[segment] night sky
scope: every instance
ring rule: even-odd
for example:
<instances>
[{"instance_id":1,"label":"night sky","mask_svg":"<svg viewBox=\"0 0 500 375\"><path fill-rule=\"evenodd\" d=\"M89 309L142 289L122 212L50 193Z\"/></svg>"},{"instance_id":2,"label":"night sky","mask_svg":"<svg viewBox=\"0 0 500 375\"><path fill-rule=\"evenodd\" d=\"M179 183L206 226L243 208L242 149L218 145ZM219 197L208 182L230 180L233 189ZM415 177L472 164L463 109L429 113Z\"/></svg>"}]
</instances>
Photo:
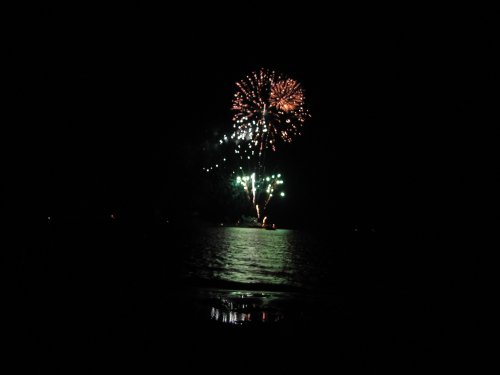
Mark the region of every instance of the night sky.
<instances>
[{"instance_id":1,"label":"night sky","mask_svg":"<svg viewBox=\"0 0 500 375\"><path fill-rule=\"evenodd\" d=\"M285 227L301 227L333 220L346 226L387 227L394 225L443 226L460 210L461 184L475 169L466 153L473 145L463 143L486 103L480 96L492 76L485 66L492 49L491 40L481 35L491 35L492 22L479 16L474 22L453 15L393 17L381 10L377 13L294 8L267 10L249 8L248 14L234 9L229 15L215 9L179 10L120 4L115 8L43 8L26 10L10 31L9 58L9 105L14 111L10 124L4 124L4 203L16 219L42 221L49 216L62 220L105 220L115 211L123 220L144 221L198 216L220 220L217 202L205 194L202 170L207 145L231 127L231 101L236 81L260 67L275 69L302 82L312 118L304 127L303 136L283 151L283 170L287 180L287 202L275 213Z\"/></svg>"},{"instance_id":2,"label":"night sky","mask_svg":"<svg viewBox=\"0 0 500 375\"><path fill-rule=\"evenodd\" d=\"M479 363L466 344L483 342L482 281L490 275L478 266L483 256L480 240L498 231L498 211L491 196L498 197L498 138L493 135L499 121L489 113L498 106L498 79L496 13L486 10L476 15L469 9L362 9L356 2L351 10L326 3L323 9L307 1L273 6L248 1L222 5L166 2L159 8L122 1L115 5L26 6L15 14L5 13L3 76L3 119L0 134L0 222L2 230L2 296L8 323L2 333L9 347L26 354L32 349L49 361L82 356L71 363L96 371L88 351L125 366L142 351L148 352L148 361L140 360L141 373L157 354L165 367L177 359L184 369L196 364L226 368L236 361L237 368L275 363L282 372L300 365L334 368L341 359L352 373L353 365L389 364L410 368L435 356L447 367L470 360L476 370ZM297 139L279 150L280 171L284 175L286 196L273 204L271 218L278 228L292 228L298 231L215 229L206 226L234 223L236 209L202 168L215 157L217 141L232 128L231 103L238 80L261 68L273 69L299 81L305 90L306 102L312 116ZM211 308L241 312L228 296L237 294L255 316L267 317L267 323L228 328L208 314ZM269 325L271 315L284 310L284 318ZM41 367L44 361L23 361Z\"/></svg>"}]
</instances>

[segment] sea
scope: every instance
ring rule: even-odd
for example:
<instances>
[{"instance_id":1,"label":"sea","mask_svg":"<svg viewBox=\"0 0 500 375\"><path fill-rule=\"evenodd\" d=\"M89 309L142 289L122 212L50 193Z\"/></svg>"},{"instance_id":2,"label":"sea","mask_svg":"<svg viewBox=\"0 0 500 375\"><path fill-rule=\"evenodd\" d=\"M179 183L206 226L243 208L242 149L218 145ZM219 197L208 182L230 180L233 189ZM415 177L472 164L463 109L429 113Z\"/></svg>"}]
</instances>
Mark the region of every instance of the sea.
<instances>
[{"instance_id":1,"label":"sea","mask_svg":"<svg viewBox=\"0 0 500 375\"><path fill-rule=\"evenodd\" d=\"M414 247L405 242L405 236L396 236L370 228L353 231L266 229L201 225L193 226L157 224L139 226L116 223L93 225L51 223L18 238L19 251L7 253L8 276L5 284L12 299L8 305L17 323L14 327L19 347L48 350L54 358L79 357L88 350L106 358L131 358L138 353L147 353L156 358L167 357L178 364L182 356L189 355L193 362L184 363L187 367L198 362L197 358L210 358L221 366L229 360L241 359L255 365L264 359L292 369L297 361L307 360L312 371L330 362L333 367L351 365L358 369L384 368L386 364L402 363L408 369L438 355L445 344L444 333L437 334L440 318L438 304L447 298L434 283L433 268L426 267ZM80 364L91 371L93 365L85 361Z\"/></svg>"}]
</instances>

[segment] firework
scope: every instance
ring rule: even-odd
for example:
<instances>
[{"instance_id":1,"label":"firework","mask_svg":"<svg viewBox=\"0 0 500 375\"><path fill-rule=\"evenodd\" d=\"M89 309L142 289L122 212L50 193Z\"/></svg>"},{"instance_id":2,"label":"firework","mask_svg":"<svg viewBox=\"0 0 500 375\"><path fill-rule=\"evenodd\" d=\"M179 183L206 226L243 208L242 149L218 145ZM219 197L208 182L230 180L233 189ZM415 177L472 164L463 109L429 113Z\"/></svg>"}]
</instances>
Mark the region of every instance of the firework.
<instances>
[{"instance_id":1,"label":"firework","mask_svg":"<svg viewBox=\"0 0 500 375\"><path fill-rule=\"evenodd\" d=\"M279 196L284 197L285 195L284 191L282 191L282 186L284 183L281 174L275 174L257 179L256 174L254 172L250 175L237 176L235 181L237 186L242 187L249 201L253 206L256 212L259 221L261 217L261 213L265 211L273 196L279 193Z\"/></svg>"},{"instance_id":2,"label":"firework","mask_svg":"<svg viewBox=\"0 0 500 375\"><path fill-rule=\"evenodd\" d=\"M290 143L294 137L301 134L301 129L306 119L310 116L304 105L305 100L303 88L297 81L272 71L261 69L236 83L238 89L234 96L232 103L233 117L233 131L222 136L218 141L217 145L226 157L233 158L241 165L250 170L254 170L260 175L265 152L268 148L275 152L279 142ZM226 159L218 165L227 166ZM212 166L204 169L208 171L217 167Z\"/></svg>"},{"instance_id":3,"label":"firework","mask_svg":"<svg viewBox=\"0 0 500 375\"><path fill-rule=\"evenodd\" d=\"M300 130L304 122L309 115L304 106L304 92L301 86L297 81L283 76L273 71L262 69L258 72L254 72L236 84L238 89L233 98L232 109L234 111L233 124L235 131L231 137L240 140L248 141L249 148L257 148L259 156L267 147L276 152L277 143L281 140L285 142L291 142L294 136L300 135Z\"/></svg>"},{"instance_id":4,"label":"firework","mask_svg":"<svg viewBox=\"0 0 500 375\"><path fill-rule=\"evenodd\" d=\"M304 99L304 95L299 83L291 79L287 79L276 82L271 89L270 98L270 104L280 111L286 112L290 112L295 110L303 105Z\"/></svg>"},{"instance_id":5,"label":"firework","mask_svg":"<svg viewBox=\"0 0 500 375\"><path fill-rule=\"evenodd\" d=\"M223 135L214 146L223 158L210 166L202 169L207 172L213 172L217 171L217 175L223 175L226 182L231 181L232 188L238 190L242 189L253 209L259 222L265 217L268 205L274 196L285 197L285 193L282 189L283 181L280 174L272 175L267 175L265 171L276 167L271 165L279 152L266 155L268 149L276 151L280 143L290 143L297 136L301 135L301 129L306 119L310 116L305 106L304 90L299 82L278 73L264 69L252 73L242 80L236 83L237 89L232 101L233 121L233 130ZM225 179L229 172L230 180Z\"/></svg>"}]
</instances>

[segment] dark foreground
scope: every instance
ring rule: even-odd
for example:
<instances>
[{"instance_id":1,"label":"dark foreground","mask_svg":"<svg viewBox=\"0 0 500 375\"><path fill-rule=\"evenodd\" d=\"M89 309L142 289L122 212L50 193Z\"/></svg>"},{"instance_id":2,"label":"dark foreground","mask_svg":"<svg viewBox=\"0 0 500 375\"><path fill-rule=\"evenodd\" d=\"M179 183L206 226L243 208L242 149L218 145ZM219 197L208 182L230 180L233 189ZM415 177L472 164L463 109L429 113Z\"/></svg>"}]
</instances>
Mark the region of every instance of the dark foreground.
<instances>
[{"instance_id":1,"label":"dark foreground","mask_svg":"<svg viewBox=\"0 0 500 375\"><path fill-rule=\"evenodd\" d=\"M455 283L451 274L442 272L443 267L453 267L453 260L444 255L435 255L419 245L426 243L432 249L433 237L410 239L385 233L312 233L300 234L302 243L285 251L297 257L276 259L260 258L259 245L237 250L231 259L228 247L224 256L220 256L217 244L204 229L161 226L140 227L115 223L103 225L58 225L54 223L31 231L30 236L17 236L19 252L7 253L4 274L8 300L7 309L12 315L8 329L12 334L11 346L25 353L42 353L43 360L34 364L44 369L46 365L68 371L127 368L134 366L143 370L150 366L168 369L179 363L186 370L194 366L237 371L235 364L244 367L293 369L300 365L315 373L326 364L328 368L383 373L390 368L406 373L412 369L427 368L437 361L446 365L447 358L453 358L453 343L474 329L474 322L458 319L452 306L460 299L467 300L471 295L470 286ZM257 257L237 258L246 251L252 251ZM107 366L98 364L104 358ZM315 244L308 249L309 239Z\"/></svg>"}]
</instances>

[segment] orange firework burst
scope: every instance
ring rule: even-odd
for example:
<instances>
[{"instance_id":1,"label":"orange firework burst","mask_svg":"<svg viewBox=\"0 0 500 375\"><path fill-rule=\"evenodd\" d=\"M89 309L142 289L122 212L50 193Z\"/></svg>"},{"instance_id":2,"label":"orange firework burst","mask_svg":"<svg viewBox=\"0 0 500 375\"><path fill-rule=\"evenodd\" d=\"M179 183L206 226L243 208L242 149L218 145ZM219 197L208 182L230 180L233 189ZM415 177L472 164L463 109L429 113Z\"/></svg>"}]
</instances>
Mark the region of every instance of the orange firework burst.
<instances>
[{"instance_id":1,"label":"orange firework burst","mask_svg":"<svg viewBox=\"0 0 500 375\"><path fill-rule=\"evenodd\" d=\"M304 98L303 90L298 82L292 79L287 79L276 82L271 88L270 100L270 104L278 109L287 112L292 111L303 104Z\"/></svg>"},{"instance_id":2,"label":"orange firework burst","mask_svg":"<svg viewBox=\"0 0 500 375\"><path fill-rule=\"evenodd\" d=\"M236 130L235 135L237 139L248 141L250 147L258 148L260 155L264 149L269 147L275 152L277 141L291 142L293 137L300 134L300 129L309 114L304 107L304 91L298 82L272 71L261 69L260 71L254 72L243 80L237 83L238 90L234 96L232 109L236 112L233 117L234 126Z\"/></svg>"}]
</instances>

